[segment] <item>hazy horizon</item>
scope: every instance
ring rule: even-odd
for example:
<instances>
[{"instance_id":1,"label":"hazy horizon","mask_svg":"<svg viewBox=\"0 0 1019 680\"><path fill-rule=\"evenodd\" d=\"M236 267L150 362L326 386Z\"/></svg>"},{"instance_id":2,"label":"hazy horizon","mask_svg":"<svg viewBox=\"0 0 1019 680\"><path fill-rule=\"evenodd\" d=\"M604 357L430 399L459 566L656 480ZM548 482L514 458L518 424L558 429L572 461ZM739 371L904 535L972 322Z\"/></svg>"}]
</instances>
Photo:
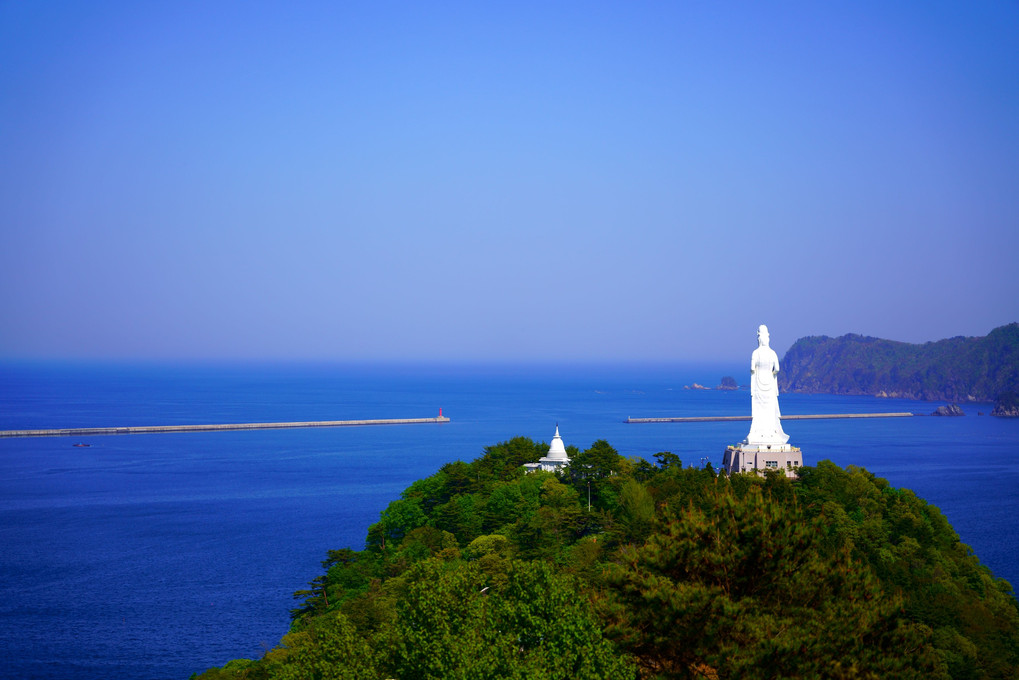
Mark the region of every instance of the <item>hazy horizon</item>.
<instances>
[{"instance_id":1,"label":"hazy horizon","mask_svg":"<svg viewBox=\"0 0 1019 680\"><path fill-rule=\"evenodd\" d=\"M531 363L744 361L756 344L755 328L765 322L780 356L800 336L854 333L913 343L980 335L1019 319L1019 198L1019 5L1012 3L581 4L207 3L52 2L0 4L0 318L0 359Z\"/></svg>"}]
</instances>

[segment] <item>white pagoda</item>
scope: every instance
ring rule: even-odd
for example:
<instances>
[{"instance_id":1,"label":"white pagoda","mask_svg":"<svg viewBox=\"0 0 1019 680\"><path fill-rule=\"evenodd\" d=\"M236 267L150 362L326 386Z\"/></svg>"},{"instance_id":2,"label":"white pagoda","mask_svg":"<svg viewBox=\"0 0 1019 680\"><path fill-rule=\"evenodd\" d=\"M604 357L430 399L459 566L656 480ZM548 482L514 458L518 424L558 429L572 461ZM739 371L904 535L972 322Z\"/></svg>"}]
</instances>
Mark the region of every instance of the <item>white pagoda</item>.
<instances>
[{"instance_id":1,"label":"white pagoda","mask_svg":"<svg viewBox=\"0 0 1019 680\"><path fill-rule=\"evenodd\" d=\"M568 456L562 439L559 432L558 425L556 425L555 433L548 451L547 455L541 458L535 463L528 463L524 465L528 473L539 470L551 472L555 472L563 468L569 464L570 460Z\"/></svg>"}]
</instances>

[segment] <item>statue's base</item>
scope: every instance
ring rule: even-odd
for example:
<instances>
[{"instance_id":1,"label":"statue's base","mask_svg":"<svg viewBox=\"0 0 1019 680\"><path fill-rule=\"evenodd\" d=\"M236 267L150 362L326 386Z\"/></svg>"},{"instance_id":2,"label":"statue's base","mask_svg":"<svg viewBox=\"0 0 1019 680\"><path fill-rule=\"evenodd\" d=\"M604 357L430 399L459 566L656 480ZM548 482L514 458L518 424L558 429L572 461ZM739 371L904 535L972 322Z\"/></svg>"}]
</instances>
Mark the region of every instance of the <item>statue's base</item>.
<instances>
[{"instance_id":1,"label":"statue's base","mask_svg":"<svg viewBox=\"0 0 1019 680\"><path fill-rule=\"evenodd\" d=\"M787 477L797 477L796 469L803 465L802 453L799 448L788 444L755 444L742 443L727 447L723 459L723 469L728 474L755 471L760 474L769 470L777 471L782 470Z\"/></svg>"}]
</instances>

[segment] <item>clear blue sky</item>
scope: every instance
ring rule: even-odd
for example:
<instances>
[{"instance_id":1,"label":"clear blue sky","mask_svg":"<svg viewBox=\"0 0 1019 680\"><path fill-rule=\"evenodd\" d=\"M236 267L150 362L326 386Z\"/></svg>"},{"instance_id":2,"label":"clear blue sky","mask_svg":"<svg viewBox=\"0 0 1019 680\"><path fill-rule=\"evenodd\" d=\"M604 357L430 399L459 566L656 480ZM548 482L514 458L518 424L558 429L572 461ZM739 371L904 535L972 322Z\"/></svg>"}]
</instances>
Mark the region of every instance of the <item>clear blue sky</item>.
<instances>
[{"instance_id":1,"label":"clear blue sky","mask_svg":"<svg viewBox=\"0 0 1019 680\"><path fill-rule=\"evenodd\" d=\"M980 334L1019 318L1019 8L1016 2L421 2L0 2L0 357L477 360L741 360L753 350L756 325L767 322L780 354L799 336L854 332L913 342Z\"/></svg>"}]
</instances>

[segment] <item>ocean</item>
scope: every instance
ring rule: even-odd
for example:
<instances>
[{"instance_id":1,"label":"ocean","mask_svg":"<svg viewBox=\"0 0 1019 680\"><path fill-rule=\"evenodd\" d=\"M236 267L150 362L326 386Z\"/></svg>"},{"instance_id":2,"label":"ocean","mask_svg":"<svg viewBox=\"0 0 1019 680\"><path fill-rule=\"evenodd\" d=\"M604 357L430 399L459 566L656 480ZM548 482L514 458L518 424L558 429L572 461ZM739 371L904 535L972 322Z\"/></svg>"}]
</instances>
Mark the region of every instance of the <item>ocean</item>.
<instances>
[{"instance_id":1,"label":"ocean","mask_svg":"<svg viewBox=\"0 0 1019 680\"><path fill-rule=\"evenodd\" d=\"M53 679L101 678L181 679L237 657L256 657L278 643L288 626L293 593L319 574L328 548L362 548L367 528L406 486L452 460L472 460L488 446L519 435L550 442L557 423L566 444L585 448L603 438L624 455L649 458L657 451L672 451L688 465L720 464L724 448L744 438L750 422L626 424L626 417L749 415L749 392L683 389L694 382L714 387L725 374L747 383L744 364L516 365L111 364L0 363L0 430L44 428L431 417L442 408L448 424L100 436L0 439L0 648L4 653L2 677ZM991 404L964 404L965 417L790 421L783 426L809 465L821 460L863 467L941 508L961 537L996 575L1019 584L1019 420L990 418ZM780 398L783 414L908 411L928 415L939 403L860 397L784 394Z\"/></svg>"}]
</instances>

